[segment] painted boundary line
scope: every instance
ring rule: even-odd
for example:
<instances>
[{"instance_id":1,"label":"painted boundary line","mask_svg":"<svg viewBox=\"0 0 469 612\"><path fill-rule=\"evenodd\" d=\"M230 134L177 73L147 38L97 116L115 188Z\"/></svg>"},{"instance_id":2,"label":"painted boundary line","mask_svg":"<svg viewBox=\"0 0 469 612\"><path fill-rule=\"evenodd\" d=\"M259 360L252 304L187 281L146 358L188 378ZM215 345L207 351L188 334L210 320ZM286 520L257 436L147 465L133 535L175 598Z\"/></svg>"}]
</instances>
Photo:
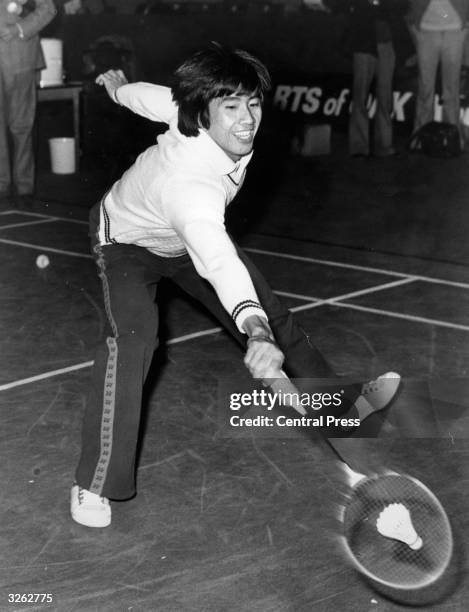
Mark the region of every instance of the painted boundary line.
<instances>
[{"instance_id":1,"label":"painted boundary line","mask_svg":"<svg viewBox=\"0 0 469 612\"><path fill-rule=\"evenodd\" d=\"M39 245L6 239L4 238L0 238L0 244L5 244L13 246L19 246L25 248L32 249L37 251L53 253L75 257L90 259L94 259L93 258L92 254L73 252L75 251L70 251Z\"/></svg>"},{"instance_id":2,"label":"painted boundary line","mask_svg":"<svg viewBox=\"0 0 469 612\"><path fill-rule=\"evenodd\" d=\"M415 315L398 313L393 311L381 310L356 304L344 303L337 301L332 305L339 307L375 314L388 317L396 318L409 321L437 326L462 331L469 332L469 326L467 325L449 322L441 320L422 317Z\"/></svg>"},{"instance_id":3,"label":"painted boundary line","mask_svg":"<svg viewBox=\"0 0 469 612\"><path fill-rule=\"evenodd\" d=\"M47 372L27 378L21 379L0 385L0 391L5 391L17 387L25 385L47 379L59 375L68 373L89 367L93 365L94 361L88 361L78 364L76 364L59 369Z\"/></svg>"},{"instance_id":4,"label":"painted boundary line","mask_svg":"<svg viewBox=\"0 0 469 612\"><path fill-rule=\"evenodd\" d=\"M43 213L39 213L31 211L27 211L11 209L9 210L0 212L0 216L12 214L17 215L29 216L41 218L46 219L51 219L73 223L79 224L88 225L88 221L54 215L48 215Z\"/></svg>"},{"instance_id":5,"label":"painted boundary line","mask_svg":"<svg viewBox=\"0 0 469 612\"><path fill-rule=\"evenodd\" d=\"M34 221L22 222L9 224L7 225L0 225L0 230L7 229L17 228L20 227L31 226L56 222L57 220L58 219L52 217L45 219L41 219Z\"/></svg>"},{"instance_id":6,"label":"painted boundary line","mask_svg":"<svg viewBox=\"0 0 469 612\"><path fill-rule=\"evenodd\" d=\"M295 297L298 299L308 299L310 303L291 308L291 312L299 312L312 309L324 305L328 305L356 310L410 321L438 326L469 332L469 326L462 325L439 320L398 313L391 311L384 311L358 305L341 302L342 300L352 296L369 294L373 292L382 290L384 287L395 286L412 282L413 279L404 279L383 285L376 286L349 294L323 300L311 297L288 294L288 297ZM67 373L93 366L94 361L88 361L27 378L0 385L0 392ZM224 329L221 327L214 327L174 338L167 341L165 345L172 345L181 343L206 336L218 334ZM274 292L281 295L285 292Z\"/></svg>"},{"instance_id":7,"label":"painted boundary line","mask_svg":"<svg viewBox=\"0 0 469 612\"><path fill-rule=\"evenodd\" d=\"M303 256L299 256L295 255L247 247L242 247L245 251L262 255L266 255L281 258L327 266L366 272L386 275L404 278L410 277L416 280L429 283L446 285L464 289L469 289L469 283L454 281L421 275L417 275L379 268L344 263Z\"/></svg>"},{"instance_id":8,"label":"painted boundary line","mask_svg":"<svg viewBox=\"0 0 469 612\"><path fill-rule=\"evenodd\" d=\"M245 251L271 256L347 269L352 269L397 277L397 280L329 298L324 299L282 291L273 291L279 295L309 302L289 309L293 312L300 312L327 305L355 310L415 322L464 331L469 331L469 326L445 321L368 307L343 301L418 281L454 286L460 288L469 289L469 284L450 281L417 275L412 275L394 271L318 259L251 248L246 248ZM88 361L23 379L0 385L0 391L3 391L93 366L94 361ZM0 243L71 256L92 259L92 254L80 253L0 238ZM167 345L176 344L221 332L222 327L216 327L167 340ZM40 221L25 222L14 226L34 225L55 220L73 221L65 218L47 216L36 213L23 213L42 218ZM85 225L86 221L72 220Z\"/></svg>"},{"instance_id":9,"label":"painted boundary line","mask_svg":"<svg viewBox=\"0 0 469 612\"><path fill-rule=\"evenodd\" d=\"M93 359L92 360L78 364L76 364L23 379L0 385L0 392L35 382L41 381L49 378L91 367L94 363ZM181 343L205 336L216 334L222 331L222 327L215 327L209 329L184 335L168 340L165 345L169 345Z\"/></svg>"},{"instance_id":10,"label":"painted boundary line","mask_svg":"<svg viewBox=\"0 0 469 612\"><path fill-rule=\"evenodd\" d=\"M403 278L411 278L423 282L445 285L463 289L469 289L469 283L466 283L421 275L410 274L387 269L333 261L310 257L278 252L250 247L243 247L243 250L252 253L303 262L326 266L392 276ZM2 243L45 251L46 252L55 252L61 254L81 257L92 258L90 254L81 254L63 250L29 244L21 242L9 241L5 239L0 239L0 243ZM57 216L53 216L37 213L22 211L11 210L0 213L0 215L13 214L21 214L25 216L31 216L58 221L62 221L86 225L88 225L87 221ZM0 231L9 227L7 226L0 226ZM25 225L29 224L25 221Z\"/></svg>"},{"instance_id":11,"label":"painted boundary line","mask_svg":"<svg viewBox=\"0 0 469 612\"><path fill-rule=\"evenodd\" d=\"M369 307L344 301L344 300L377 292L390 287L411 283L415 279L402 279L401 281L397 281L383 285L379 285L351 293L338 296L326 299L309 298L309 303L291 308L291 312L299 312L309 310L326 305L360 311L387 317L396 318L409 321L462 331L469 332L469 325L454 323L442 320L423 317L416 315L402 313ZM294 294L288 294L288 297L294 297ZM283 292L274 292L281 295Z\"/></svg>"}]
</instances>

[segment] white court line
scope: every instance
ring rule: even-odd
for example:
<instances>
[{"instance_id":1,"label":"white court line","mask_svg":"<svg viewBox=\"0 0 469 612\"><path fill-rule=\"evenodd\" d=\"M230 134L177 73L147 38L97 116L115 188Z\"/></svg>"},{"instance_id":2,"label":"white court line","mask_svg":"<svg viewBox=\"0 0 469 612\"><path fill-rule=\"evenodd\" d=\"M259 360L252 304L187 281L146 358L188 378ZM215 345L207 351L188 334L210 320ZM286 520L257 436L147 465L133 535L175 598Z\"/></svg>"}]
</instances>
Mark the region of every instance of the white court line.
<instances>
[{"instance_id":1,"label":"white court line","mask_svg":"<svg viewBox=\"0 0 469 612\"><path fill-rule=\"evenodd\" d=\"M334 297L330 298L318 298L310 296L296 295L296 294L277 291L274 291L274 293L288 297L301 299L314 302L289 309L293 312L296 312L314 308L326 305L333 305L337 302L341 302L344 300L366 295L376 292L414 282L415 278L408 278L370 287Z\"/></svg>"},{"instance_id":2,"label":"white court line","mask_svg":"<svg viewBox=\"0 0 469 612\"><path fill-rule=\"evenodd\" d=\"M248 247L242 247L245 251L264 255L268 255L280 258L288 259L333 267L341 268L399 277L400 278L411 278L414 280L435 284L439 284L464 289L469 289L469 283L466 283L421 275L417 275L399 272L392 270L333 261L309 257L271 251ZM69 251L63 251L46 247L38 247L26 243L11 241L0 239L0 242L4 242L16 246L22 246L28 248L36 248L48 252L54 252L72 256L92 258L92 255L87 255L76 253ZM53 219L75 223L88 225L87 221L66 218L62 217L54 216ZM20 214L31 215L46 218L51 218L50 216L38 213L32 213L21 211L6 211Z\"/></svg>"},{"instance_id":3,"label":"white court line","mask_svg":"<svg viewBox=\"0 0 469 612\"><path fill-rule=\"evenodd\" d=\"M469 327L461 324L456 324L440 320L432 319L366 307L348 303L343 303L338 301L354 295L363 295L382 290L387 287L394 286L410 282L414 279L402 279L404 280L368 288L360 291L322 300L315 298L304 296L310 303L291 308L290 312L299 312L312 309L324 305L329 305L372 313L382 316L387 316L410 321L465 331L469 331ZM0 385L0 392L6 390L53 377L59 375L92 366L95 361L90 361L63 368L27 378ZM206 336L216 334L224 330L222 327L214 327L174 338L167 341L166 345L176 344ZM298 297L294 294L288 294L289 297ZM275 291L274 293L280 294L284 293Z\"/></svg>"},{"instance_id":4,"label":"white court line","mask_svg":"<svg viewBox=\"0 0 469 612\"><path fill-rule=\"evenodd\" d=\"M224 329L221 327L215 327L209 329L184 335L173 339L169 339L166 343L166 345L178 344L186 341L221 332Z\"/></svg>"},{"instance_id":5,"label":"white court line","mask_svg":"<svg viewBox=\"0 0 469 612\"><path fill-rule=\"evenodd\" d=\"M76 257L91 259L94 257L91 254L81 253L59 249L38 245L0 238L0 243L6 244L14 246L19 246L43 252L49 252Z\"/></svg>"},{"instance_id":6,"label":"white court line","mask_svg":"<svg viewBox=\"0 0 469 612\"><path fill-rule=\"evenodd\" d=\"M48 215L41 213L25 211L16 210L6 211L6 213L1 214L11 213L20 214L26 216L33 216L37 217L46 218L56 219L61 221L65 221L73 223L88 225L88 221L77 219L59 216L53 215L55 216Z\"/></svg>"},{"instance_id":7,"label":"white court line","mask_svg":"<svg viewBox=\"0 0 469 612\"><path fill-rule=\"evenodd\" d=\"M21 227L30 226L49 223L54 222L58 219L51 217L50 218L37 220L35 221L30 221L18 223L14 223L5 225L0 225L0 230L16 228Z\"/></svg>"},{"instance_id":8,"label":"white court line","mask_svg":"<svg viewBox=\"0 0 469 612\"><path fill-rule=\"evenodd\" d=\"M319 302L322 300L319 298L317 298L300 294L290 293L291 292L278 291L274 291L274 293L280 296L289 298L296 299L304 300L310 302Z\"/></svg>"},{"instance_id":9,"label":"white court line","mask_svg":"<svg viewBox=\"0 0 469 612\"><path fill-rule=\"evenodd\" d=\"M432 319L409 314L402 313L369 307L351 303L347 303L339 301L339 297L328 300L319 300L315 302L294 307L289 310L292 312L300 312L313 309L325 305L366 312L373 314L415 322L464 331L469 331L469 326L459 324L437 319Z\"/></svg>"},{"instance_id":10,"label":"white court line","mask_svg":"<svg viewBox=\"0 0 469 612\"><path fill-rule=\"evenodd\" d=\"M440 284L465 289L469 289L469 283L464 283L437 278L403 273L387 270L329 261L293 255L260 250L258 249L245 248L244 250L261 254L274 256L301 261L357 270L399 277L399 278L425 282L433 284ZM39 250L43 252L51 252L66 255L91 259L94 257L90 254L80 253L27 243L0 238L0 243L8 244L14 246L19 246L32 249Z\"/></svg>"},{"instance_id":11,"label":"white court line","mask_svg":"<svg viewBox=\"0 0 469 612\"><path fill-rule=\"evenodd\" d=\"M398 286L420 280L465 288L469 288L469 284L460 283L416 275L412 275L386 270L311 258L255 249L244 249L252 252L290 259L370 272L386 274L393 276L398 276L401 280L391 282L326 299L320 299L303 295L277 291L275 293L289 297L308 300L310 303L291 308L291 312L299 312L326 305L352 309L390 317L466 331L469 331L469 326L433 319L398 313L347 303L342 303L343 300L384 290L393 287ZM58 375L91 366L94 362L92 361L45 373L32 377L0 385L0 391L42 380ZM4 239L0 239L0 243L10 244L16 246L21 246L32 249L91 259L92 255L63 250ZM223 328L216 327L168 340L167 344L174 344L220 332ZM44 218L51 218L45 215L34 214Z\"/></svg>"},{"instance_id":12,"label":"white court line","mask_svg":"<svg viewBox=\"0 0 469 612\"><path fill-rule=\"evenodd\" d=\"M331 260L325 260L306 256L302 256L285 253L282 253L266 250L250 247L243 247L243 250L254 253L299 261L329 266L355 270L401 277L408 276L407 274L391 270L383 269L340 262L336 262Z\"/></svg>"},{"instance_id":13,"label":"white court line","mask_svg":"<svg viewBox=\"0 0 469 612\"><path fill-rule=\"evenodd\" d=\"M469 283L466 283L422 275L415 275L382 268L378 268L322 259L277 252L249 247L243 247L243 250L254 253L299 261L333 267L348 269L386 275L395 276L402 278L410 277L419 281L450 286L465 289L469 289ZM51 217L45 214L22 211L10 210L12 211L5 211L1 214L7 214L12 213L35 216L45 218L50 218L73 223L88 225L88 221L81 220L58 216ZM27 245L18 243L21 247Z\"/></svg>"},{"instance_id":14,"label":"white court line","mask_svg":"<svg viewBox=\"0 0 469 612\"><path fill-rule=\"evenodd\" d=\"M89 367L93 365L94 361L89 361L59 369L47 372L34 376L4 384L0 386L0 391L4 391L9 389L39 381L63 374Z\"/></svg>"},{"instance_id":15,"label":"white court line","mask_svg":"<svg viewBox=\"0 0 469 612\"><path fill-rule=\"evenodd\" d=\"M387 316L404 320L464 331L469 331L469 326L436 319L432 319L424 317L369 307L356 304L343 302L343 300L362 295L367 295L371 293L383 290L390 287L413 282L414 279L409 278L382 285L377 286L332 298L319 300L315 298L309 298L310 303L290 308L291 312L300 312L313 309L324 305L328 305L360 311L366 312L382 316ZM288 296L293 298L293 293Z\"/></svg>"},{"instance_id":16,"label":"white court line","mask_svg":"<svg viewBox=\"0 0 469 612\"><path fill-rule=\"evenodd\" d=\"M348 269L405 278L410 277L415 280L436 284L440 284L465 289L469 289L469 283L465 283L427 276L410 274L379 268L370 267L327 260L276 252L253 248L243 247L243 250L254 253L305 262L306 263L311 263L333 267Z\"/></svg>"},{"instance_id":17,"label":"white court line","mask_svg":"<svg viewBox=\"0 0 469 612\"><path fill-rule=\"evenodd\" d=\"M415 277L411 277L407 277L407 278L379 285L376 285L371 287L341 295L333 298L328 298L321 300L321 304L333 304L336 302L361 296L370 294L378 291L382 291L391 288L414 282L416 280Z\"/></svg>"},{"instance_id":18,"label":"white court line","mask_svg":"<svg viewBox=\"0 0 469 612\"><path fill-rule=\"evenodd\" d=\"M422 323L464 331L469 331L469 326L466 325L448 322L441 320L427 318L414 315L398 313L397 312L377 309L356 304L334 302L333 306L371 313L379 315L402 319L414 322Z\"/></svg>"},{"instance_id":19,"label":"white court line","mask_svg":"<svg viewBox=\"0 0 469 612\"><path fill-rule=\"evenodd\" d=\"M21 386L50 378L67 373L90 367L94 364L93 360L47 372L34 376L0 385L0 391L4 391ZM216 327L170 339L166 343L167 345L171 345L180 343L205 336L216 334L223 330L221 327Z\"/></svg>"}]
</instances>

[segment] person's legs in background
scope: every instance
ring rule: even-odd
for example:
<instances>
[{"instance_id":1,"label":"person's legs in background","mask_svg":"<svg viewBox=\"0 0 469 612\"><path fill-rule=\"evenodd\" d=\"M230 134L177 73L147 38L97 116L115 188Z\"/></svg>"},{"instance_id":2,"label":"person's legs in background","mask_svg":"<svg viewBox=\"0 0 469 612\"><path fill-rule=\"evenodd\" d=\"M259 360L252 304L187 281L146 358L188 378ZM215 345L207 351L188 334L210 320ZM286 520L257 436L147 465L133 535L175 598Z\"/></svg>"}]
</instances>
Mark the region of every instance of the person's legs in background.
<instances>
[{"instance_id":1,"label":"person's legs in background","mask_svg":"<svg viewBox=\"0 0 469 612\"><path fill-rule=\"evenodd\" d=\"M425 31L415 30L415 39L417 47L418 82L415 112L414 127L414 132L434 119L434 106L435 86L437 71L441 50L442 32Z\"/></svg>"},{"instance_id":2,"label":"person's legs in background","mask_svg":"<svg viewBox=\"0 0 469 612\"><path fill-rule=\"evenodd\" d=\"M8 78L3 69L0 62L0 198L6 199L9 195L11 180L11 176L9 152L8 133Z\"/></svg>"},{"instance_id":3,"label":"person's legs in background","mask_svg":"<svg viewBox=\"0 0 469 612\"><path fill-rule=\"evenodd\" d=\"M352 109L349 124L349 151L352 156L365 156L369 155L369 120L367 104L369 94L372 81L375 73L377 61L375 55L364 53L353 53L353 76Z\"/></svg>"},{"instance_id":4,"label":"person's legs in background","mask_svg":"<svg viewBox=\"0 0 469 612\"><path fill-rule=\"evenodd\" d=\"M460 85L462 61L465 41L467 30L461 30L444 32L441 57L442 76L443 120L444 121L460 127Z\"/></svg>"},{"instance_id":5,"label":"person's legs in background","mask_svg":"<svg viewBox=\"0 0 469 612\"><path fill-rule=\"evenodd\" d=\"M384 157L394 154L393 143L393 127L392 123L393 101L393 78L395 66L395 53L393 45L390 41L385 43L378 43L376 97L377 99L376 112L374 123L374 151L375 155Z\"/></svg>"},{"instance_id":6,"label":"person's legs in background","mask_svg":"<svg viewBox=\"0 0 469 612\"><path fill-rule=\"evenodd\" d=\"M13 143L13 150L12 161L14 182L18 196L32 196L34 191L35 165L33 145L33 131L36 108L36 91L35 70L27 70L14 75L9 97L9 126Z\"/></svg>"}]
</instances>

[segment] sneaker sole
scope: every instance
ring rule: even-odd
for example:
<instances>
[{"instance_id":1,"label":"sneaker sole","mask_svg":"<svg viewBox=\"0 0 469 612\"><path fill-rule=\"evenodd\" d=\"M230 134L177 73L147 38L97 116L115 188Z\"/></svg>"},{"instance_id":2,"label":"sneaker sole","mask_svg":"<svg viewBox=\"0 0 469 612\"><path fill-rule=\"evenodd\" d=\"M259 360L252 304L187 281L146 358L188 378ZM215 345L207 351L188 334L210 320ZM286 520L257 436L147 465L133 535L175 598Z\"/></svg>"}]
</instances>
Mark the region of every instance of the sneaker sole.
<instances>
[{"instance_id":1,"label":"sneaker sole","mask_svg":"<svg viewBox=\"0 0 469 612\"><path fill-rule=\"evenodd\" d=\"M93 528L101 528L109 526L111 523L111 517L105 517L100 521L95 520L91 521L85 517L80 516L76 513L72 511L71 515L74 521L81 525Z\"/></svg>"},{"instance_id":2,"label":"sneaker sole","mask_svg":"<svg viewBox=\"0 0 469 612\"><path fill-rule=\"evenodd\" d=\"M396 386L391 396L386 404L381 407L375 409L374 412L379 412L386 409L386 408L390 407L397 397L401 388L402 380L400 375L394 372L390 372L378 378L382 380L389 380L393 379L396 380Z\"/></svg>"},{"instance_id":3,"label":"sneaker sole","mask_svg":"<svg viewBox=\"0 0 469 612\"><path fill-rule=\"evenodd\" d=\"M73 485L71 490L70 505L70 513L73 520L79 524L93 528L102 528L110 525L112 516L110 506L107 507L108 513L101 510L95 511L91 510L88 512L82 508L78 502L77 493L78 489L77 485Z\"/></svg>"}]
</instances>

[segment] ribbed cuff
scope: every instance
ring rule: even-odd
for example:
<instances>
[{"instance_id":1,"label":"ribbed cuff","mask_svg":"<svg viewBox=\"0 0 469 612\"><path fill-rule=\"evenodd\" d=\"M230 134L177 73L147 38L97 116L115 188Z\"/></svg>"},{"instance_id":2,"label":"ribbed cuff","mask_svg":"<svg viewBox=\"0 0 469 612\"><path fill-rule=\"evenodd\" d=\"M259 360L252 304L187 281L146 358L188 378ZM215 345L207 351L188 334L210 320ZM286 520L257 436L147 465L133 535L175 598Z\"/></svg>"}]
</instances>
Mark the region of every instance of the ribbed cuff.
<instances>
[{"instance_id":1,"label":"ribbed cuff","mask_svg":"<svg viewBox=\"0 0 469 612\"><path fill-rule=\"evenodd\" d=\"M257 302L253 300L245 300L245 301L238 303L236 307L234 308L232 313L232 317L235 323L238 328L242 333L246 333L242 326L245 320L249 317L255 315L262 317L268 320L267 316L261 305Z\"/></svg>"},{"instance_id":2,"label":"ribbed cuff","mask_svg":"<svg viewBox=\"0 0 469 612\"><path fill-rule=\"evenodd\" d=\"M119 88L118 86L113 92L112 97L113 100L116 104L121 105L121 104L117 96L117 92Z\"/></svg>"}]
</instances>

